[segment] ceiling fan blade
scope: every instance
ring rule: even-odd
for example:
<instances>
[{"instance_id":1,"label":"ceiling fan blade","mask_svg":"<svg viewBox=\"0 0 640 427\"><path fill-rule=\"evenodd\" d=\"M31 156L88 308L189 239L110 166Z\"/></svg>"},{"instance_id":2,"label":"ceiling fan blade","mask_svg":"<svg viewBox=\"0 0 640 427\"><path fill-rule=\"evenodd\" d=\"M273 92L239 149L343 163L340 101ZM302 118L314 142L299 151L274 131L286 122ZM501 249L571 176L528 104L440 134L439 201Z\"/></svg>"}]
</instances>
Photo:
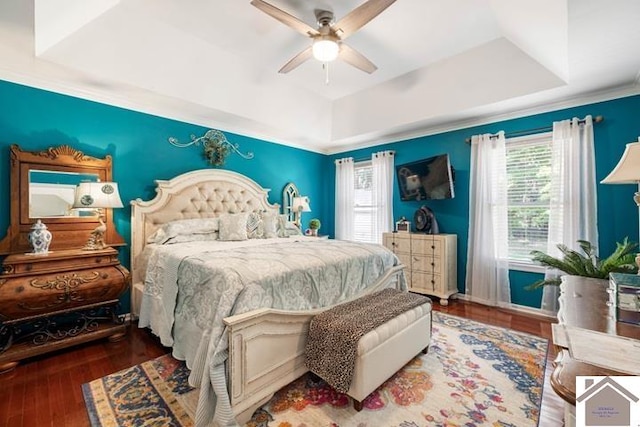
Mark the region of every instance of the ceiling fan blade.
<instances>
[{"instance_id":1,"label":"ceiling fan blade","mask_svg":"<svg viewBox=\"0 0 640 427\"><path fill-rule=\"evenodd\" d=\"M300 65L312 57L312 47L310 46L299 53L286 63L279 71L279 73L287 73Z\"/></svg>"},{"instance_id":2,"label":"ceiling fan blade","mask_svg":"<svg viewBox=\"0 0 640 427\"><path fill-rule=\"evenodd\" d=\"M332 27L339 37L343 40L352 34L377 16L397 0L369 0L352 11L341 19L334 25Z\"/></svg>"},{"instance_id":3,"label":"ceiling fan blade","mask_svg":"<svg viewBox=\"0 0 640 427\"><path fill-rule=\"evenodd\" d=\"M339 58L345 62L361 70L370 74L377 70L377 66L357 51L349 46L343 43L341 43L340 47Z\"/></svg>"},{"instance_id":4,"label":"ceiling fan blade","mask_svg":"<svg viewBox=\"0 0 640 427\"><path fill-rule=\"evenodd\" d=\"M304 22L284 11L262 0L252 0L250 3L262 11L286 25L307 36L313 36L318 34L318 31Z\"/></svg>"}]
</instances>

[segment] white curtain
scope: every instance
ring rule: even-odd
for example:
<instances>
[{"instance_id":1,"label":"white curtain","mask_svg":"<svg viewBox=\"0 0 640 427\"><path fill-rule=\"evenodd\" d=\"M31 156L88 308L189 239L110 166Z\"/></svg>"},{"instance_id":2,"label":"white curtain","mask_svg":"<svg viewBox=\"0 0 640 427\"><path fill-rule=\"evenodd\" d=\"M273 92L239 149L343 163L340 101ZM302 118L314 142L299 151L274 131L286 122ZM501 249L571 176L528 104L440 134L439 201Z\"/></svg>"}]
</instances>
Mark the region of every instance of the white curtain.
<instances>
[{"instance_id":1,"label":"white curtain","mask_svg":"<svg viewBox=\"0 0 640 427\"><path fill-rule=\"evenodd\" d=\"M394 151L383 151L372 154L372 191L374 211L374 217L372 223L372 233L377 243L382 244L382 233L393 231L393 195Z\"/></svg>"},{"instance_id":2,"label":"white curtain","mask_svg":"<svg viewBox=\"0 0 640 427\"><path fill-rule=\"evenodd\" d=\"M586 240L598 247L597 220L594 139L592 117L587 115L582 125L577 118L553 123L552 148L552 166L550 196L550 209L547 253L553 256L562 256L556 245L561 243L572 249L579 250L576 240ZM544 286L541 309L557 313L558 307L558 286ZM547 271L544 278L557 277L557 272Z\"/></svg>"},{"instance_id":3,"label":"white curtain","mask_svg":"<svg viewBox=\"0 0 640 427\"><path fill-rule=\"evenodd\" d=\"M508 306L511 300L508 264L508 231L506 153L504 131L492 136L488 134L473 136L471 142L470 197L470 220L466 280L466 292L473 301L494 306Z\"/></svg>"},{"instance_id":4,"label":"white curtain","mask_svg":"<svg viewBox=\"0 0 640 427\"><path fill-rule=\"evenodd\" d=\"M354 238L354 186L354 164L353 157L335 160L336 169L335 192L335 238L342 240L353 240Z\"/></svg>"}]
</instances>

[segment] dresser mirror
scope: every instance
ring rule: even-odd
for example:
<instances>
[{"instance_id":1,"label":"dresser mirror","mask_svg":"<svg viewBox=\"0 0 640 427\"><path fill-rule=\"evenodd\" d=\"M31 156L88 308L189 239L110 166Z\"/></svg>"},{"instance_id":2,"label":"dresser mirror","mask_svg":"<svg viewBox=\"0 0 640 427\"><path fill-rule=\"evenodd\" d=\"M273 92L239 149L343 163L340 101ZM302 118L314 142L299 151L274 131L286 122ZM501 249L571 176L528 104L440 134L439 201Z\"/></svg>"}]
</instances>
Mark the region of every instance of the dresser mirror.
<instances>
[{"instance_id":1,"label":"dresser mirror","mask_svg":"<svg viewBox=\"0 0 640 427\"><path fill-rule=\"evenodd\" d=\"M34 223L39 219L44 223L53 235L49 250L80 248L84 246L91 232L100 222L94 211L84 211L72 209L75 188L80 182L112 181L112 158L108 155L102 159L89 156L67 145L63 145L42 151L24 151L17 145L11 145L10 150L10 165L11 169L10 192L11 197L10 224L7 236L0 243L0 254L4 254L30 251L31 247L28 241L28 235ZM107 234L105 240L109 246L122 246L125 240L117 233L113 223L113 212L108 208L104 214L107 227Z\"/></svg>"},{"instance_id":2,"label":"dresser mirror","mask_svg":"<svg viewBox=\"0 0 640 427\"><path fill-rule=\"evenodd\" d=\"M33 169L29 171L29 191L28 195L29 217L33 219L76 217L83 216L95 216L96 212L93 210L84 211L73 208L76 187L82 182L97 182L100 178L98 174L90 173L43 170Z\"/></svg>"}]
</instances>

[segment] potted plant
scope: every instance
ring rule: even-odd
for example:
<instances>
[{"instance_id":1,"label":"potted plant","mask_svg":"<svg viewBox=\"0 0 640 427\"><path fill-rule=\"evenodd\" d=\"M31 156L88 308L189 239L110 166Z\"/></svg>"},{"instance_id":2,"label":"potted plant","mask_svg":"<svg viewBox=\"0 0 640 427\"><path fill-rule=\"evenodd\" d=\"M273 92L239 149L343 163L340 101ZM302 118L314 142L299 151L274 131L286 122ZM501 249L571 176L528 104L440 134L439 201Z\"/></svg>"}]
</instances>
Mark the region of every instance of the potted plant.
<instances>
[{"instance_id":1,"label":"potted plant","mask_svg":"<svg viewBox=\"0 0 640 427\"><path fill-rule=\"evenodd\" d=\"M314 218L309 221L309 227L313 236L317 236L318 234L318 230L320 229L321 225L320 219Z\"/></svg>"},{"instance_id":2,"label":"potted plant","mask_svg":"<svg viewBox=\"0 0 640 427\"><path fill-rule=\"evenodd\" d=\"M532 260L543 266L559 270L568 275L607 280L610 272L636 273L638 268L634 262L635 257L634 252L637 245L626 238L622 243L616 243L616 250L604 259L595 256L595 249L590 242L582 240L577 241L583 253L569 249L566 245L558 244L558 248L563 254L562 258L556 258L540 251L531 251ZM558 278L542 279L530 285L526 289L532 290L547 285L558 285L562 282L559 276Z\"/></svg>"}]
</instances>

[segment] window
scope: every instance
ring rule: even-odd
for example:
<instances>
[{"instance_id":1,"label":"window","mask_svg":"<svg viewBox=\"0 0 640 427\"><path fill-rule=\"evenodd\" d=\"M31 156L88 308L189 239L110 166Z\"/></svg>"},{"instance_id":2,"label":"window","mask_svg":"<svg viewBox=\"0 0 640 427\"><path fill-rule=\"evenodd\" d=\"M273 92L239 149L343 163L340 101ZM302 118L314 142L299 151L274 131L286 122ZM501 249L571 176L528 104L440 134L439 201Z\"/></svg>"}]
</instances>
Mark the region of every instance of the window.
<instances>
[{"instance_id":1,"label":"window","mask_svg":"<svg viewBox=\"0 0 640 427\"><path fill-rule=\"evenodd\" d=\"M551 132L523 137L507 139L506 144L508 219L508 230L509 260L516 263L531 264L530 251L535 250L547 251L547 243L550 201L549 195L551 170Z\"/></svg>"},{"instance_id":2,"label":"window","mask_svg":"<svg viewBox=\"0 0 640 427\"><path fill-rule=\"evenodd\" d=\"M354 240L362 242L368 242L375 243L377 240L373 234L374 230L373 222L375 219L375 208L373 200L373 190L372 186L373 176L373 170L372 163L368 161L354 164L354 233Z\"/></svg>"}]
</instances>

